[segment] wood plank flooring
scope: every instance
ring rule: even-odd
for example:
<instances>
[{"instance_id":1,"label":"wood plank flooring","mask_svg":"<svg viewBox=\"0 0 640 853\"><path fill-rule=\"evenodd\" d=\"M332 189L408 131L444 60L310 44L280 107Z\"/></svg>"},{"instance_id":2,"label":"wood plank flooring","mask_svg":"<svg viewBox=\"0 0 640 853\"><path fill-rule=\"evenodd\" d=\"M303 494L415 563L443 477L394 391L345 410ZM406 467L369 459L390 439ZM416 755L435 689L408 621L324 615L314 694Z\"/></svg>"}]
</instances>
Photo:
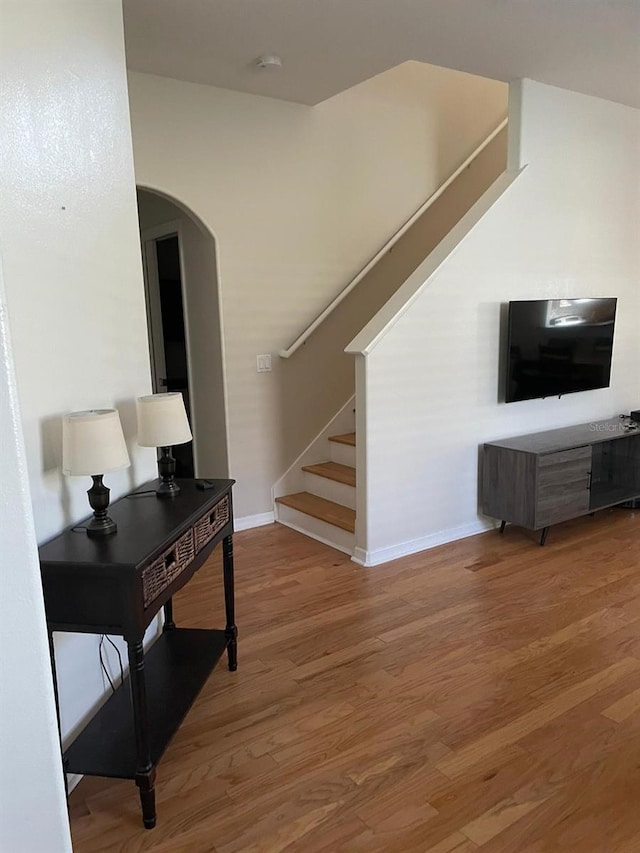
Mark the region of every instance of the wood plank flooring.
<instances>
[{"instance_id":1,"label":"wood plank flooring","mask_svg":"<svg viewBox=\"0 0 640 853\"><path fill-rule=\"evenodd\" d=\"M640 849L640 512L609 510L553 528L545 548L538 548L536 535L508 526L504 536L491 532L369 569L359 568L344 555L276 524L235 535L239 670L233 674L220 664L185 720L157 770L158 826L149 832L141 827L137 790L132 782L85 778L69 798L75 853L206 853L334 853L551 853L638 853ZM176 622L196 627L219 626L224 621L218 552L175 600Z\"/></svg>"}]
</instances>

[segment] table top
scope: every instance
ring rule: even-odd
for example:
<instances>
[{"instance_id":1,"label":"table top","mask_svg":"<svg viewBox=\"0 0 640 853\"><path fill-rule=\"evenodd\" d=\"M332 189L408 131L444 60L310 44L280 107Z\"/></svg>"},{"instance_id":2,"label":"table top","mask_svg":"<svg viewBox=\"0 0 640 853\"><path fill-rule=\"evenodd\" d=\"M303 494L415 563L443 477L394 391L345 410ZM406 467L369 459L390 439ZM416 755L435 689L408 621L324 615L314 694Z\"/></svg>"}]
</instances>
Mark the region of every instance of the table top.
<instances>
[{"instance_id":1,"label":"table top","mask_svg":"<svg viewBox=\"0 0 640 853\"><path fill-rule=\"evenodd\" d=\"M235 480L219 479L213 488L202 490L197 488L194 480L176 480L182 489L175 498L158 498L154 493L158 480L146 483L109 505L108 514L118 525L117 533L99 538L90 538L84 530L77 530L84 522L71 526L39 548L39 555L42 570L63 566L82 566L83 570L98 571L102 568L138 567L168 546L180 535L179 531L190 527L231 488Z\"/></svg>"},{"instance_id":2,"label":"table top","mask_svg":"<svg viewBox=\"0 0 640 853\"><path fill-rule=\"evenodd\" d=\"M487 445L533 453L549 453L634 436L640 436L640 427L636 429L625 429L628 425L633 423L630 419L626 418L615 418L603 421L592 421L588 423L523 435L491 442Z\"/></svg>"}]
</instances>

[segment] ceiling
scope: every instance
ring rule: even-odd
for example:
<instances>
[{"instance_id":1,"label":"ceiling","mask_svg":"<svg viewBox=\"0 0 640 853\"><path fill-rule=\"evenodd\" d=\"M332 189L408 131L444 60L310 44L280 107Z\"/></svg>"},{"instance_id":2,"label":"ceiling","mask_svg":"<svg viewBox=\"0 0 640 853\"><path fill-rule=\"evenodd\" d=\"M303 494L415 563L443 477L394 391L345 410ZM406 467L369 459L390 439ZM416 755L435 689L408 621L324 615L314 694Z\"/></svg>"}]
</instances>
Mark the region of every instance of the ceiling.
<instances>
[{"instance_id":1,"label":"ceiling","mask_svg":"<svg viewBox=\"0 0 640 853\"><path fill-rule=\"evenodd\" d=\"M127 65L134 70L313 105L410 58L507 82L522 77L640 107L640 0L124 0ZM253 61L262 54L281 55L284 64L281 70L259 70Z\"/></svg>"}]
</instances>

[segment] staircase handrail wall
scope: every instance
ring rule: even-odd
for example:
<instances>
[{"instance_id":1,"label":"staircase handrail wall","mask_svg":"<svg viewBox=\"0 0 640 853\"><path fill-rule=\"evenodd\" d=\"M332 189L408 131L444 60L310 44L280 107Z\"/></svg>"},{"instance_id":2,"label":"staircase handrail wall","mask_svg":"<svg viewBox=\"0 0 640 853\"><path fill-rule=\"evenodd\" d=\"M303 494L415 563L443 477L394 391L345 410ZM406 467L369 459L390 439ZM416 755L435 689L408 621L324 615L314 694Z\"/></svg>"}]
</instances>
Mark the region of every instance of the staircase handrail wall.
<instances>
[{"instance_id":1,"label":"staircase handrail wall","mask_svg":"<svg viewBox=\"0 0 640 853\"><path fill-rule=\"evenodd\" d=\"M395 233L350 282L299 336L289 347L278 352L281 358L288 358L298 350L318 327L348 295L368 273L382 257L386 254L423 214L508 124L508 118L505 118L469 156L450 176L441 186L430 195L427 199Z\"/></svg>"}]
</instances>

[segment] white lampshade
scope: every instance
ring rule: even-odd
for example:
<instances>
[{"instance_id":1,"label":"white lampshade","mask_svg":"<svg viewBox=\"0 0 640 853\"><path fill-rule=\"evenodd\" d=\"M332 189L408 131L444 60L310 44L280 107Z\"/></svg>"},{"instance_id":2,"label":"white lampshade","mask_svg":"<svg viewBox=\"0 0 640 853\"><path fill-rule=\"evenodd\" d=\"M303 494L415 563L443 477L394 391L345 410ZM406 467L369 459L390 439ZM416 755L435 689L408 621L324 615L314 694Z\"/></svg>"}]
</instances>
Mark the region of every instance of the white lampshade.
<instances>
[{"instance_id":1,"label":"white lampshade","mask_svg":"<svg viewBox=\"0 0 640 853\"><path fill-rule=\"evenodd\" d=\"M63 453L62 470L65 475L97 475L129 466L130 462L118 412L114 409L104 409L75 412L65 415L63 419Z\"/></svg>"},{"instance_id":2,"label":"white lampshade","mask_svg":"<svg viewBox=\"0 0 640 853\"><path fill-rule=\"evenodd\" d=\"M192 435L185 409L183 398L181 392L174 392L144 396L137 399L138 437L138 445L145 447L164 447L182 444L192 440Z\"/></svg>"}]
</instances>

